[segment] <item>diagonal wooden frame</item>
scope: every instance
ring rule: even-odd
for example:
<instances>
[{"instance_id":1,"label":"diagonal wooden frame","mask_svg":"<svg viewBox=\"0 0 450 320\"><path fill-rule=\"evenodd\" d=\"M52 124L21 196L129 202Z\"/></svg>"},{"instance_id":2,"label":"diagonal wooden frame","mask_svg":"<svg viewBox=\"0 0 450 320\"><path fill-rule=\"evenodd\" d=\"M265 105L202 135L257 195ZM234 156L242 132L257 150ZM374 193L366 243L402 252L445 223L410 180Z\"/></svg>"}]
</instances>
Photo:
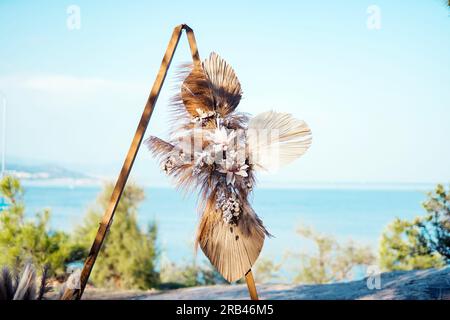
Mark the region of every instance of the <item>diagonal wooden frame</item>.
<instances>
[{"instance_id":1,"label":"diagonal wooden frame","mask_svg":"<svg viewBox=\"0 0 450 320\"><path fill-rule=\"evenodd\" d=\"M114 214L128 179L141 144L155 105L158 98L183 30L185 30L188 40L194 65L200 65L201 63L193 30L187 24L182 24L175 27L170 40L146 104L135 134L112 193L109 204L102 218L95 238L88 256L83 267L80 278L80 285L78 289L67 288L62 296L61 300L76 300L81 299L88 280L107 233L113 221ZM258 298L256 288L251 270L249 270L245 276L251 299L256 301Z\"/></svg>"}]
</instances>

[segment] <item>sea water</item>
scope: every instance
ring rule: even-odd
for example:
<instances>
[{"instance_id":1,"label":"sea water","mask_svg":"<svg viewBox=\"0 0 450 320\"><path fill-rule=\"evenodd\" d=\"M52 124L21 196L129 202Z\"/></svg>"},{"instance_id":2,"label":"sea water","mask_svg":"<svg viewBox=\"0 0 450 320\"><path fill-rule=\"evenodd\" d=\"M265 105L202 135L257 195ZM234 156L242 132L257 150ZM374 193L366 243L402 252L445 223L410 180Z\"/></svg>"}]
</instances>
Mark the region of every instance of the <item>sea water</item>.
<instances>
[{"instance_id":1,"label":"sea water","mask_svg":"<svg viewBox=\"0 0 450 320\"><path fill-rule=\"evenodd\" d=\"M376 253L380 236L387 224L397 217L410 219L424 213L420 203L426 198L425 190L417 188L394 189L366 188L323 188L273 189L257 189L251 197L254 208L273 237L266 239L261 256L276 261L281 261L288 256L292 257L301 252L312 252L315 246L309 241L299 236L296 231L301 226L308 226L321 233L332 235L339 241L346 241L351 239L357 243L371 246ZM166 188L146 188L145 193L146 197L139 208L138 217L139 225L144 229L154 220L158 225L158 241L163 253L163 258L178 263L192 261L194 237L198 220L196 197L182 195L174 189ZM71 232L82 223L87 210L95 203L100 187L68 187L28 186L25 190L26 215L31 218L36 211L51 208L51 228ZM295 269L296 259L290 259L290 267Z\"/></svg>"}]
</instances>

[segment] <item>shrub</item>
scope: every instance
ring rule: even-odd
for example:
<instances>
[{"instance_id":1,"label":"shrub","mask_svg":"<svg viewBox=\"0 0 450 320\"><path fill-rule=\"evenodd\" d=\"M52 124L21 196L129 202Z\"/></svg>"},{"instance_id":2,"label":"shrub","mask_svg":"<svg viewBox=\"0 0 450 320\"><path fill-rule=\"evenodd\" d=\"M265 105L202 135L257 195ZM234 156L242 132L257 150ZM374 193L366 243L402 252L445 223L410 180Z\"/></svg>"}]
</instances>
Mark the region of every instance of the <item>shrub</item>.
<instances>
[{"instance_id":1,"label":"shrub","mask_svg":"<svg viewBox=\"0 0 450 320\"><path fill-rule=\"evenodd\" d=\"M63 232L50 230L49 225L50 211L46 210L35 215L35 219L28 220L24 218L25 206L23 200L23 190L19 180L11 176L5 176L0 183L0 194L3 195L9 205L6 209L0 212L0 253L0 265L13 266L22 268L26 262L30 262L34 265L39 266L47 265L49 275L57 275L65 273L65 266L69 262L72 255L72 245L69 236Z\"/></svg>"},{"instance_id":2,"label":"shrub","mask_svg":"<svg viewBox=\"0 0 450 320\"><path fill-rule=\"evenodd\" d=\"M439 268L450 262L450 193L441 185L437 185L433 192L428 193L428 198L422 205L426 212L425 216L420 216L411 221L398 219L398 218L388 225L382 236L379 249L380 265L384 270L405 270L435 268Z\"/></svg>"},{"instance_id":3,"label":"shrub","mask_svg":"<svg viewBox=\"0 0 450 320\"><path fill-rule=\"evenodd\" d=\"M369 247L357 245L352 240L342 245L330 236L320 234L308 228L299 228L297 231L299 235L312 241L316 247L316 252L312 254L300 254L301 267L295 279L296 282L302 283L321 284L339 281L352 280L354 271L356 267L369 265L375 262L375 257Z\"/></svg>"},{"instance_id":4,"label":"shrub","mask_svg":"<svg viewBox=\"0 0 450 320\"><path fill-rule=\"evenodd\" d=\"M156 263L159 253L156 245L157 227L155 223L151 224L147 232L140 231L137 222L137 211L139 203L145 198L143 189L132 183L126 186L116 210L114 221L107 235L94 267L90 278L94 285L122 289L145 289L156 287L159 283L159 274L155 269ZM108 205L113 188L113 184L107 184L99 196L96 205L88 212L83 225L76 230L76 241L79 246L85 248L86 257L98 229L98 224Z\"/></svg>"}]
</instances>

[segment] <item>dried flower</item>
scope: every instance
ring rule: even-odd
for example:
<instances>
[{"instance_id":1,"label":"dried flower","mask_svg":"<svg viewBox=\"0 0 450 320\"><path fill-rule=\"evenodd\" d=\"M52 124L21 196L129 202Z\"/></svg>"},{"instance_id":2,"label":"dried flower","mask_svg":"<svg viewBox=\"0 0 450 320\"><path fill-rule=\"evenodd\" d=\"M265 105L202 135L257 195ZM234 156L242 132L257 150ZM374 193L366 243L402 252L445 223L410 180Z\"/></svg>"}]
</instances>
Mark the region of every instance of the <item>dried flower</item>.
<instances>
[{"instance_id":1,"label":"dried flower","mask_svg":"<svg viewBox=\"0 0 450 320\"><path fill-rule=\"evenodd\" d=\"M215 116L216 113L213 111L206 111L206 113L203 109L199 108L196 108L196 112L197 112L199 116L197 116L201 119L209 118Z\"/></svg>"},{"instance_id":2,"label":"dried flower","mask_svg":"<svg viewBox=\"0 0 450 320\"><path fill-rule=\"evenodd\" d=\"M227 185L234 185L237 176L246 177L248 176L247 169L250 167L245 163L245 159L238 153L234 151L231 151L226 154L227 158L219 162L219 166L217 169L218 172L226 174L226 181Z\"/></svg>"},{"instance_id":3,"label":"dried flower","mask_svg":"<svg viewBox=\"0 0 450 320\"><path fill-rule=\"evenodd\" d=\"M237 197L233 191L228 198L223 191L218 196L216 204L216 209L222 210L222 217L224 222L230 224L236 223L239 217L241 210L240 202Z\"/></svg>"},{"instance_id":4,"label":"dried flower","mask_svg":"<svg viewBox=\"0 0 450 320\"><path fill-rule=\"evenodd\" d=\"M212 165L214 162L214 158L209 150L207 149L208 150L204 150L201 152L195 152L194 162L195 160L194 168L192 173L193 175L197 175L201 173L203 167L206 166Z\"/></svg>"},{"instance_id":5,"label":"dried flower","mask_svg":"<svg viewBox=\"0 0 450 320\"><path fill-rule=\"evenodd\" d=\"M208 149L207 149L200 152L196 152L195 155L195 166L201 167L204 165L212 165L214 162L214 158L211 153Z\"/></svg>"},{"instance_id":6,"label":"dried flower","mask_svg":"<svg viewBox=\"0 0 450 320\"><path fill-rule=\"evenodd\" d=\"M236 136L236 132L232 129L230 133L228 133L226 128L222 126L222 127L216 129L208 134L207 135L207 139L209 139L213 145L215 151L217 152L222 151L226 151L231 144L232 146L233 140L234 140Z\"/></svg>"},{"instance_id":7,"label":"dried flower","mask_svg":"<svg viewBox=\"0 0 450 320\"><path fill-rule=\"evenodd\" d=\"M183 153L181 152L178 154L173 154L173 153L166 157L166 158L161 164L161 168L166 174L170 174L175 167L179 165L182 161Z\"/></svg>"},{"instance_id":8,"label":"dried flower","mask_svg":"<svg viewBox=\"0 0 450 320\"><path fill-rule=\"evenodd\" d=\"M191 122L196 123L205 123L206 121L207 120L217 115L216 114L214 111L204 111L204 110L200 108L196 108L196 113L197 111L198 116L194 116L191 118Z\"/></svg>"}]
</instances>

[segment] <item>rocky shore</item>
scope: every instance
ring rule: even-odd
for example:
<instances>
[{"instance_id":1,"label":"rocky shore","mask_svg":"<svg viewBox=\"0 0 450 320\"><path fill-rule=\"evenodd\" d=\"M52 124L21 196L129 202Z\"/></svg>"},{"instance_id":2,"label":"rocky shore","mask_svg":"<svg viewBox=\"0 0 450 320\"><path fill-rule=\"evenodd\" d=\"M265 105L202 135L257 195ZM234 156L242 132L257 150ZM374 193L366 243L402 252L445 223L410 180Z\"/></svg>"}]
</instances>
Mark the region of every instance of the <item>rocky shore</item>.
<instances>
[{"instance_id":1,"label":"rocky shore","mask_svg":"<svg viewBox=\"0 0 450 320\"><path fill-rule=\"evenodd\" d=\"M388 272L380 275L379 287L373 279L368 279L342 283L315 285L302 285L268 284L257 285L260 299L295 299L318 300L322 299L331 300L360 300L364 299L375 300L417 300L440 299L450 300L450 267L442 269L436 269ZM97 289L86 289L84 299L117 299L150 300L203 300L218 299L222 300L235 299L248 299L247 285L219 285L217 286L197 287L163 291L154 290L146 291L112 291Z\"/></svg>"}]
</instances>

